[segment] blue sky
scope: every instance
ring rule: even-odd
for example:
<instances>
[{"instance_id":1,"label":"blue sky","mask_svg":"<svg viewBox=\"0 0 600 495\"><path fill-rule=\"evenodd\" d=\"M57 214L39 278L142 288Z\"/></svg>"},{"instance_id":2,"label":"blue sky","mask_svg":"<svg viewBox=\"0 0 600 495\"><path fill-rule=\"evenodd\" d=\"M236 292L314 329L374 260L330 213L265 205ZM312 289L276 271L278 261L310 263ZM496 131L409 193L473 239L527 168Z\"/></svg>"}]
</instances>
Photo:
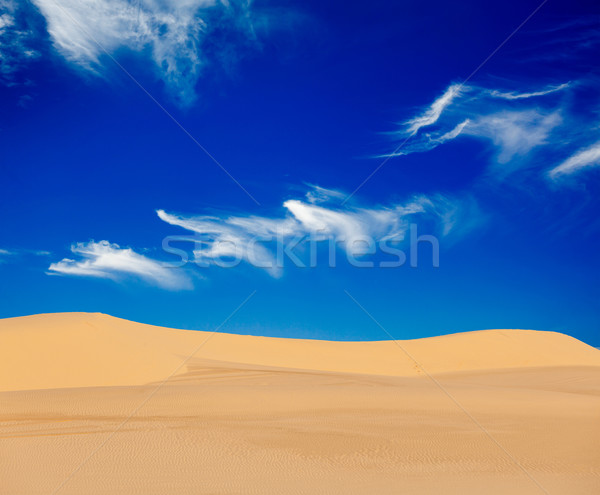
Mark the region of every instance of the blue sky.
<instances>
[{"instance_id":1,"label":"blue sky","mask_svg":"<svg viewBox=\"0 0 600 495\"><path fill-rule=\"evenodd\" d=\"M561 331L600 346L599 238L600 105L597 55L600 44L600 13L596 2L402 2L265 2L77 0L0 1L0 125L1 159L0 317L63 311L92 311L164 326L212 330L253 293L222 331L293 337L362 340L389 339L349 294L393 336L402 339L489 328L528 328ZM420 235L436 236L440 265L435 267L429 240L417 245L419 265L410 267L411 227ZM288 257L278 264L278 250L285 246L307 266L312 248L316 266L297 267ZM403 266L381 267L399 257L381 250L382 243L408 255ZM184 250L189 262L175 268L178 256L169 246ZM328 264L333 239L336 267Z\"/></svg>"}]
</instances>

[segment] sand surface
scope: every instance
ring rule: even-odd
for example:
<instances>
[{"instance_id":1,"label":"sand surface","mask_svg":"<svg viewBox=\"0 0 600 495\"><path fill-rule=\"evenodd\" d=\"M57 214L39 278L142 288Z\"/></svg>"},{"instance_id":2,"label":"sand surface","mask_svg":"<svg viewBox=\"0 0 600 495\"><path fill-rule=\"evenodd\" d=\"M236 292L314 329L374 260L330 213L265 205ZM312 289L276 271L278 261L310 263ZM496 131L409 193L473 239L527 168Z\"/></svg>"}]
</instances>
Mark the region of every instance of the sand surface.
<instances>
[{"instance_id":1,"label":"sand surface","mask_svg":"<svg viewBox=\"0 0 600 495\"><path fill-rule=\"evenodd\" d=\"M488 330L411 341L350 343L267 338L175 330L130 322L99 314L72 313L44 315L0 320L0 494L285 494L289 493L438 494L596 494L600 493L600 351L560 333L517 330Z\"/></svg>"}]
</instances>

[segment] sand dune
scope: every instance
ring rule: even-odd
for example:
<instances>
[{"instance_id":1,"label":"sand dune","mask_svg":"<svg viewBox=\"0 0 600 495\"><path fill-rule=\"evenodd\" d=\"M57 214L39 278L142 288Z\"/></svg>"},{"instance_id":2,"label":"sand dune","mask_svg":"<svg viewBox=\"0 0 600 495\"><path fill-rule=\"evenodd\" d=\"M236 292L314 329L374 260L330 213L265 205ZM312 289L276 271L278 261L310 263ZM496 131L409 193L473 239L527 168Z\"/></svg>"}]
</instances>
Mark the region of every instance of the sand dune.
<instances>
[{"instance_id":1,"label":"sand dune","mask_svg":"<svg viewBox=\"0 0 600 495\"><path fill-rule=\"evenodd\" d=\"M163 379L175 371L188 356L212 360L293 369L395 376L419 376L425 370L431 374L492 369L550 366L600 366L600 353L595 349L573 338L560 333L522 330L488 330L406 341L342 342L273 338L169 329L127 321L102 314L65 313L33 316L0 320L0 391L97 386L140 385ZM175 374L186 373L188 366L183 366Z\"/></svg>"},{"instance_id":2,"label":"sand dune","mask_svg":"<svg viewBox=\"0 0 600 495\"><path fill-rule=\"evenodd\" d=\"M0 494L247 494L439 494L598 494L600 485L600 351L562 334L519 330L491 330L409 341L352 343L264 338L175 330L134 323L99 314L48 314L0 321L0 406ZM403 349L420 362L433 380L404 353ZM198 348L197 354L178 370L182 362ZM157 386L178 369L168 381Z\"/></svg>"}]
</instances>

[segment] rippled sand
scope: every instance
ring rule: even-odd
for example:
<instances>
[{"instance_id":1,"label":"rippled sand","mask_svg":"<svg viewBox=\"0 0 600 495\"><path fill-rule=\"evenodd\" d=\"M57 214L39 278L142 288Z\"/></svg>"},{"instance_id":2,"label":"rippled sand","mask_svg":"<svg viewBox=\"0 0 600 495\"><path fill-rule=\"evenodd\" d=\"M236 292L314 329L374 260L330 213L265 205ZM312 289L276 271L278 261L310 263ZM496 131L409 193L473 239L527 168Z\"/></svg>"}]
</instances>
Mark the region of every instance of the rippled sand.
<instances>
[{"instance_id":1,"label":"rippled sand","mask_svg":"<svg viewBox=\"0 0 600 495\"><path fill-rule=\"evenodd\" d=\"M600 493L600 351L558 333L511 330L495 330L400 342L347 343L264 338L172 330L133 323L99 314L59 314L0 320L0 494L224 494L349 493L382 494L544 493L559 494Z\"/></svg>"}]
</instances>

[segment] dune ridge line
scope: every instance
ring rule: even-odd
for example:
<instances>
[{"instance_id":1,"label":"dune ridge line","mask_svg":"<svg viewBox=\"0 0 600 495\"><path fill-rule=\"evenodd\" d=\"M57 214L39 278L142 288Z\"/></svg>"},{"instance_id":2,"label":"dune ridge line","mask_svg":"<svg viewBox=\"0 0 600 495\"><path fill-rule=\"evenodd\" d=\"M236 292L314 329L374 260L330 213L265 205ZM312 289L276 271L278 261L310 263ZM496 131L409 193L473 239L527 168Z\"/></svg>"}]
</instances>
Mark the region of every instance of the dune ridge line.
<instances>
[{"instance_id":1,"label":"dune ridge line","mask_svg":"<svg viewBox=\"0 0 600 495\"><path fill-rule=\"evenodd\" d=\"M561 333L531 330L481 330L412 340L353 342L295 339L215 333L177 374L185 374L189 368L204 360L218 361L263 367L390 376L420 376L423 371L401 351L400 344L431 374L481 370L563 366L600 366L600 351L574 338ZM54 313L4 319L0 321L0 391L103 386L141 385L164 379L213 332L173 329L138 323L98 313Z\"/></svg>"}]
</instances>

